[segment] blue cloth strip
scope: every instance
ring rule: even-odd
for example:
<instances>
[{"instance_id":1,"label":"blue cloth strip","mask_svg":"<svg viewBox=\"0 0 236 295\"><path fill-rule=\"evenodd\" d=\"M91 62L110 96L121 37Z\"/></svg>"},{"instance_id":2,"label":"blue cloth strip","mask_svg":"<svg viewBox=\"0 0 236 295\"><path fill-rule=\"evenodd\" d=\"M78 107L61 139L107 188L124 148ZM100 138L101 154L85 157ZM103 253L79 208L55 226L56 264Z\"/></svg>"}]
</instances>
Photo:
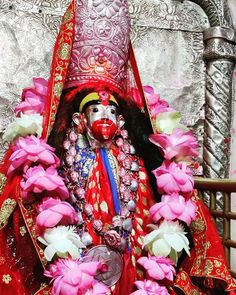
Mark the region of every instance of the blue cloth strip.
<instances>
[{"instance_id":1,"label":"blue cloth strip","mask_svg":"<svg viewBox=\"0 0 236 295\"><path fill-rule=\"evenodd\" d=\"M105 148L100 148L100 152L102 160L103 163L105 168L108 175L110 185L112 193L113 203L115 211L117 215L120 214L121 210L119 196L116 183L110 163L108 158L107 153Z\"/></svg>"}]
</instances>

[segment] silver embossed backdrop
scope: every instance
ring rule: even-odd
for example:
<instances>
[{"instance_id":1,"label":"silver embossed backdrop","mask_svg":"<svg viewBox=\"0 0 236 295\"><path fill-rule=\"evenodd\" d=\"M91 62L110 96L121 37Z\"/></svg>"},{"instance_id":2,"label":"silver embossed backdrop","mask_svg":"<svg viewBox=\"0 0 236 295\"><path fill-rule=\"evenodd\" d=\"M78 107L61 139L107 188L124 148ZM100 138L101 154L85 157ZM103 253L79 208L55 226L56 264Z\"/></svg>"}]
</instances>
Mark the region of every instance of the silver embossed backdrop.
<instances>
[{"instance_id":1,"label":"silver embossed backdrop","mask_svg":"<svg viewBox=\"0 0 236 295\"><path fill-rule=\"evenodd\" d=\"M201 146L201 155L204 159L203 166L205 175L213 177L226 177L229 160L229 145L226 141L229 136L231 112L231 89L232 73L235 60L235 37L232 33L232 24L227 0L196 0L192 1L168 0L129 0L129 8L132 20L132 39L143 84L153 86L161 96L169 101L171 105L182 112L184 123L191 127L197 135ZM32 77L38 76L48 77L53 46L61 18L70 1L66 0L14 0L10 1L0 0L0 51L1 57L0 86L0 133L2 133L6 126L13 118L13 109L20 99L21 88L30 86ZM2 147L0 156L2 156L7 144L0 141ZM217 105L218 111L214 109L213 105ZM203 135L205 129L205 139Z\"/></svg>"}]
</instances>

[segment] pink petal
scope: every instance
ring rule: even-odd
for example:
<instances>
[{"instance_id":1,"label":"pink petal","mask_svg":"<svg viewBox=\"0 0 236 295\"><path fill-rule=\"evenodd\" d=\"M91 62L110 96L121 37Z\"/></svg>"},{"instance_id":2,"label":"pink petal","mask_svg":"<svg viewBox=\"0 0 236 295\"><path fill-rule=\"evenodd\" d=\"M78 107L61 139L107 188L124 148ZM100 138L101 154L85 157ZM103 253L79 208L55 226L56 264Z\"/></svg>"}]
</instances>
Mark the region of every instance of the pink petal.
<instances>
[{"instance_id":1,"label":"pink petal","mask_svg":"<svg viewBox=\"0 0 236 295\"><path fill-rule=\"evenodd\" d=\"M35 88L37 91L39 93L45 96L47 95L48 87L48 81L46 79L42 78L33 78L33 82L35 86Z\"/></svg>"},{"instance_id":2,"label":"pink petal","mask_svg":"<svg viewBox=\"0 0 236 295\"><path fill-rule=\"evenodd\" d=\"M71 214L75 212L73 207L68 203L69 204L58 204L54 206L50 209L52 212L56 212L62 214L62 215L66 215L70 216Z\"/></svg>"},{"instance_id":3,"label":"pink petal","mask_svg":"<svg viewBox=\"0 0 236 295\"><path fill-rule=\"evenodd\" d=\"M138 290L136 291L131 293L130 295L148 295L148 293L144 290Z\"/></svg>"},{"instance_id":4,"label":"pink petal","mask_svg":"<svg viewBox=\"0 0 236 295\"><path fill-rule=\"evenodd\" d=\"M153 87L152 87L148 85L144 86L143 85L143 89L146 93L150 94L153 94L154 92L154 91Z\"/></svg>"},{"instance_id":5,"label":"pink petal","mask_svg":"<svg viewBox=\"0 0 236 295\"><path fill-rule=\"evenodd\" d=\"M36 220L36 224L41 227L48 227L50 228L56 226L60 221L62 217L62 215L58 213L54 212L52 215L52 212L49 210L44 210L46 211L42 211L37 217Z\"/></svg>"},{"instance_id":6,"label":"pink petal","mask_svg":"<svg viewBox=\"0 0 236 295\"><path fill-rule=\"evenodd\" d=\"M177 216L181 214L184 210L185 208L184 204L182 204L177 201L176 202L172 202L167 205L171 208L171 211L177 215Z\"/></svg>"},{"instance_id":7,"label":"pink petal","mask_svg":"<svg viewBox=\"0 0 236 295\"><path fill-rule=\"evenodd\" d=\"M97 282L93 285L93 294L96 295L107 294L107 293L109 290L109 288L105 285L103 283Z\"/></svg>"},{"instance_id":8,"label":"pink petal","mask_svg":"<svg viewBox=\"0 0 236 295\"><path fill-rule=\"evenodd\" d=\"M25 152L29 154L38 154L44 151L45 149L44 147L39 145L34 144L30 144L32 145L26 146L24 148Z\"/></svg>"},{"instance_id":9,"label":"pink petal","mask_svg":"<svg viewBox=\"0 0 236 295\"><path fill-rule=\"evenodd\" d=\"M51 207L61 203L61 200L56 199L52 198L44 198L41 203L38 207L37 210L38 212L51 208Z\"/></svg>"},{"instance_id":10,"label":"pink petal","mask_svg":"<svg viewBox=\"0 0 236 295\"><path fill-rule=\"evenodd\" d=\"M90 275L90 276L94 276L96 273L99 266L100 266L100 262L90 262L86 263L83 263L79 265L79 269L83 272Z\"/></svg>"},{"instance_id":11,"label":"pink petal","mask_svg":"<svg viewBox=\"0 0 236 295\"><path fill-rule=\"evenodd\" d=\"M163 280L165 278L165 274L164 273L161 269L157 263L155 266L155 269L154 267L149 269L148 272L148 276L149 274L150 278L152 278L156 280Z\"/></svg>"}]
</instances>

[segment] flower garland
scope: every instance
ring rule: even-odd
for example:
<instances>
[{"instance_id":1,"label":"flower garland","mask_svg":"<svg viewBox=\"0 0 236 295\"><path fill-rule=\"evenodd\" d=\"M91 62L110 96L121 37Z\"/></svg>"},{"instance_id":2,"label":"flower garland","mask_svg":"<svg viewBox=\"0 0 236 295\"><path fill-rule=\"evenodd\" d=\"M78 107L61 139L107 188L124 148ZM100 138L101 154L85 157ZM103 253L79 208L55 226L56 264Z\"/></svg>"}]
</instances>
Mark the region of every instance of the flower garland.
<instances>
[{"instance_id":1,"label":"flower garland","mask_svg":"<svg viewBox=\"0 0 236 295\"><path fill-rule=\"evenodd\" d=\"M3 138L10 141L16 139L9 162L8 178L18 171L23 171L23 177L21 182L22 198L27 201L38 201L36 224L37 233L39 242L44 246L44 257L49 262L53 261L44 275L52 279L53 285L52 294L81 294L85 295L92 294L107 294L110 290L105 284L96 281L95 276L97 271L102 269L101 263L88 261L81 255L90 237L80 236L75 227L82 222L81 216L67 200L71 199L69 192L57 170L60 163L52 148L41 138L44 104L47 91L47 81L41 78L34 78L34 88L28 88L23 91L22 97L23 101L19 104L15 110L17 116L15 120L7 129ZM143 281L136 281L135 285L139 289L131 294L136 295L169 294L167 285L173 280L176 273L175 266L183 249L189 256L189 243L182 222L188 225L195 219L196 206L190 198L193 191L193 178L190 167L192 157L199 155L196 150L198 146L193 134L180 124L181 114L174 110L154 92L153 87L144 87L151 116L159 133L150 136L150 141L162 149L165 159L162 166L153 171L156 178L159 192L163 194L160 202L151 207L150 215L154 223L148 226L152 231L143 238L143 249L148 252L147 256L139 258L138 262L146 271L147 279ZM128 138L125 129L123 139ZM124 161L125 165L131 166L129 161ZM48 195L42 199L42 192ZM116 144L121 144L121 138ZM71 151L73 156L75 151Z\"/></svg>"},{"instance_id":2,"label":"flower garland","mask_svg":"<svg viewBox=\"0 0 236 295\"><path fill-rule=\"evenodd\" d=\"M92 244L92 238L87 231L87 225L82 216L84 214L92 223L93 228L97 234L101 236L106 244L112 249L123 253L129 246L129 235L132 230L132 221L134 213L136 210L136 195L138 188L139 176L139 165L137 156L135 154L135 150L128 140L128 133L123 127L113 144L118 148L119 152L117 156L118 166L120 167L119 172L120 181L116 181L119 183L119 202L115 204L115 215L111 224L105 228L101 220L94 219L93 210L93 206L87 202L85 195L85 191L87 184L88 176L91 170L91 167L95 158L95 154L94 150L90 145L85 135L76 131L74 126L67 131L66 138L63 145L65 150L65 162L62 166L63 170L63 175L70 193L70 201L76 210L80 215L80 232L85 245L88 246ZM113 242L114 238L116 243Z\"/></svg>"},{"instance_id":3,"label":"flower garland","mask_svg":"<svg viewBox=\"0 0 236 295\"><path fill-rule=\"evenodd\" d=\"M155 94L154 89L148 85L144 89L147 98L147 102L150 112L152 121L153 121L158 133L150 136L149 140L163 151L164 160L162 165L153 171L156 179L158 190L162 195L161 201L150 208L150 216L154 224L147 225L153 230L143 238L143 248L148 253L148 257L142 257L137 261L146 271L147 280L134 282L139 289L131 294L134 295L141 295L168 294L168 286L173 282L176 271L173 266L176 265L179 258L183 250L190 256L189 247L189 243L182 223L189 225L195 219L196 211L196 205L191 199L194 184L192 172L190 166L192 163L192 158L198 156L197 150L198 146L197 142L191 131L187 130L184 126L180 124L181 114L170 107L166 101L160 99L159 95ZM137 96L136 100L141 100Z\"/></svg>"}]
</instances>

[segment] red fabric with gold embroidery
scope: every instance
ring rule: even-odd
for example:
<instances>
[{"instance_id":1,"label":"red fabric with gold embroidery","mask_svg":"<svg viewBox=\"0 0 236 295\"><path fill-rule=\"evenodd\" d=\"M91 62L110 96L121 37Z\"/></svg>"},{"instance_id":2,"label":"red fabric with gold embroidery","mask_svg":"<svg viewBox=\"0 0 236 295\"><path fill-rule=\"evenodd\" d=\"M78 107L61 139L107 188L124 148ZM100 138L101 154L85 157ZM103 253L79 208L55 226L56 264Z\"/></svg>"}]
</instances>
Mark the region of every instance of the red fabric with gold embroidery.
<instances>
[{"instance_id":1,"label":"red fabric with gold embroidery","mask_svg":"<svg viewBox=\"0 0 236 295\"><path fill-rule=\"evenodd\" d=\"M66 75L69 62L74 30L74 15L75 1L73 0L68 8L63 20L59 34L55 45L52 65L51 76L49 82L49 91L46 102L46 107L44 113L43 133L42 138L47 138L53 125L61 93ZM9 240L13 239L16 244L17 249L21 247L23 258L25 251L24 243L20 238L16 243L15 237L19 234L20 230L14 220L14 230L10 231L6 230L0 230L0 245L1 253L5 255L0 257L0 294L32 294L33 291L26 288L24 288L24 276L23 274L16 265L16 260L22 260L21 255L17 256L9 246ZM0 185L4 188L1 195L0 202L1 207L6 199L20 200L19 184L21 179L21 175L15 175L11 178L5 184L6 174L8 167L8 160L12 153L11 145L0 166ZM26 260L31 262L33 270L35 257L37 260L37 255L35 255L35 250L31 242L29 244L32 250L27 255ZM66 43L70 49L66 56L62 54L63 46ZM20 215L19 207L15 214ZM32 252L32 260L28 258ZM11 227L12 220L8 220ZM30 274L32 270L27 269ZM4 276L9 274L9 276Z\"/></svg>"},{"instance_id":2,"label":"red fabric with gold embroidery","mask_svg":"<svg viewBox=\"0 0 236 295\"><path fill-rule=\"evenodd\" d=\"M21 214L19 208L17 208L11 218L6 228L0 231L0 247L1 251L0 258L0 294L19 295L27 295L34 294L39 288L44 279L43 276L43 269L33 246L32 241L28 232Z\"/></svg>"},{"instance_id":3,"label":"red fabric with gold embroidery","mask_svg":"<svg viewBox=\"0 0 236 295\"><path fill-rule=\"evenodd\" d=\"M140 257L142 252L141 239L146 233L145 229L148 222L148 211L150 207L154 202L153 195L148 184L148 177L141 160L139 160L140 169L139 174L139 186L137 194L137 213L134 214L133 229L130 239L130 244L131 252L127 251L123 256L124 260L124 268L121 280L116 285L112 293L113 295L126 294L130 294L134 286L134 282L137 278L137 273L136 260ZM87 185L86 194L86 198L87 202L93 205L94 211L93 210L94 218L102 221L105 227L112 224L112 218L116 215L115 213L108 176L103 164L99 151L96 151L96 158L94 163L96 163L92 169ZM84 216L85 221L86 220L88 229L93 238L94 245L104 244L101 237L94 232L91 222ZM113 154L115 157L117 153L116 149L112 149ZM118 171L116 171L117 175L118 177Z\"/></svg>"},{"instance_id":4,"label":"red fabric with gold embroidery","mask_svg":"<svg viewBox=\"0 0 236 295\"><path fill-rule=\"evenodd\" d=\"M190 232L193 238L194 246L191 252L191 256L185 259L178 274L175 282L175 286L180 289L186 294L193 294L194 288L193 282L198 285L201 289L210 294L217 294L217 290L231 291L236 290L236 285L228 269L222 243L217 231L215 224L209 210L195 192L195 194L192 198L197 205L197 213L196 220L190 225Z\"/></svg>"},{"instance_id":5,"label":"red fabric with gold embroidery","mask_svg":"<svg viewBox=\"0 0 236 295\"><path fill-rule=\"evenodd\" d=\"M74 38L75 18L75 2L76 1L72 0L63 18L59 33L54 48L53 60L52 61L48 92L46 103L46 108L44 114L43 134L42 135L43 138L48 138L54 122L58 107L60 98L64 85L69 64L70 56L71 56L72 44ZM67 48L66 54L62 51Z\"/></svg>"}]
</instances>

